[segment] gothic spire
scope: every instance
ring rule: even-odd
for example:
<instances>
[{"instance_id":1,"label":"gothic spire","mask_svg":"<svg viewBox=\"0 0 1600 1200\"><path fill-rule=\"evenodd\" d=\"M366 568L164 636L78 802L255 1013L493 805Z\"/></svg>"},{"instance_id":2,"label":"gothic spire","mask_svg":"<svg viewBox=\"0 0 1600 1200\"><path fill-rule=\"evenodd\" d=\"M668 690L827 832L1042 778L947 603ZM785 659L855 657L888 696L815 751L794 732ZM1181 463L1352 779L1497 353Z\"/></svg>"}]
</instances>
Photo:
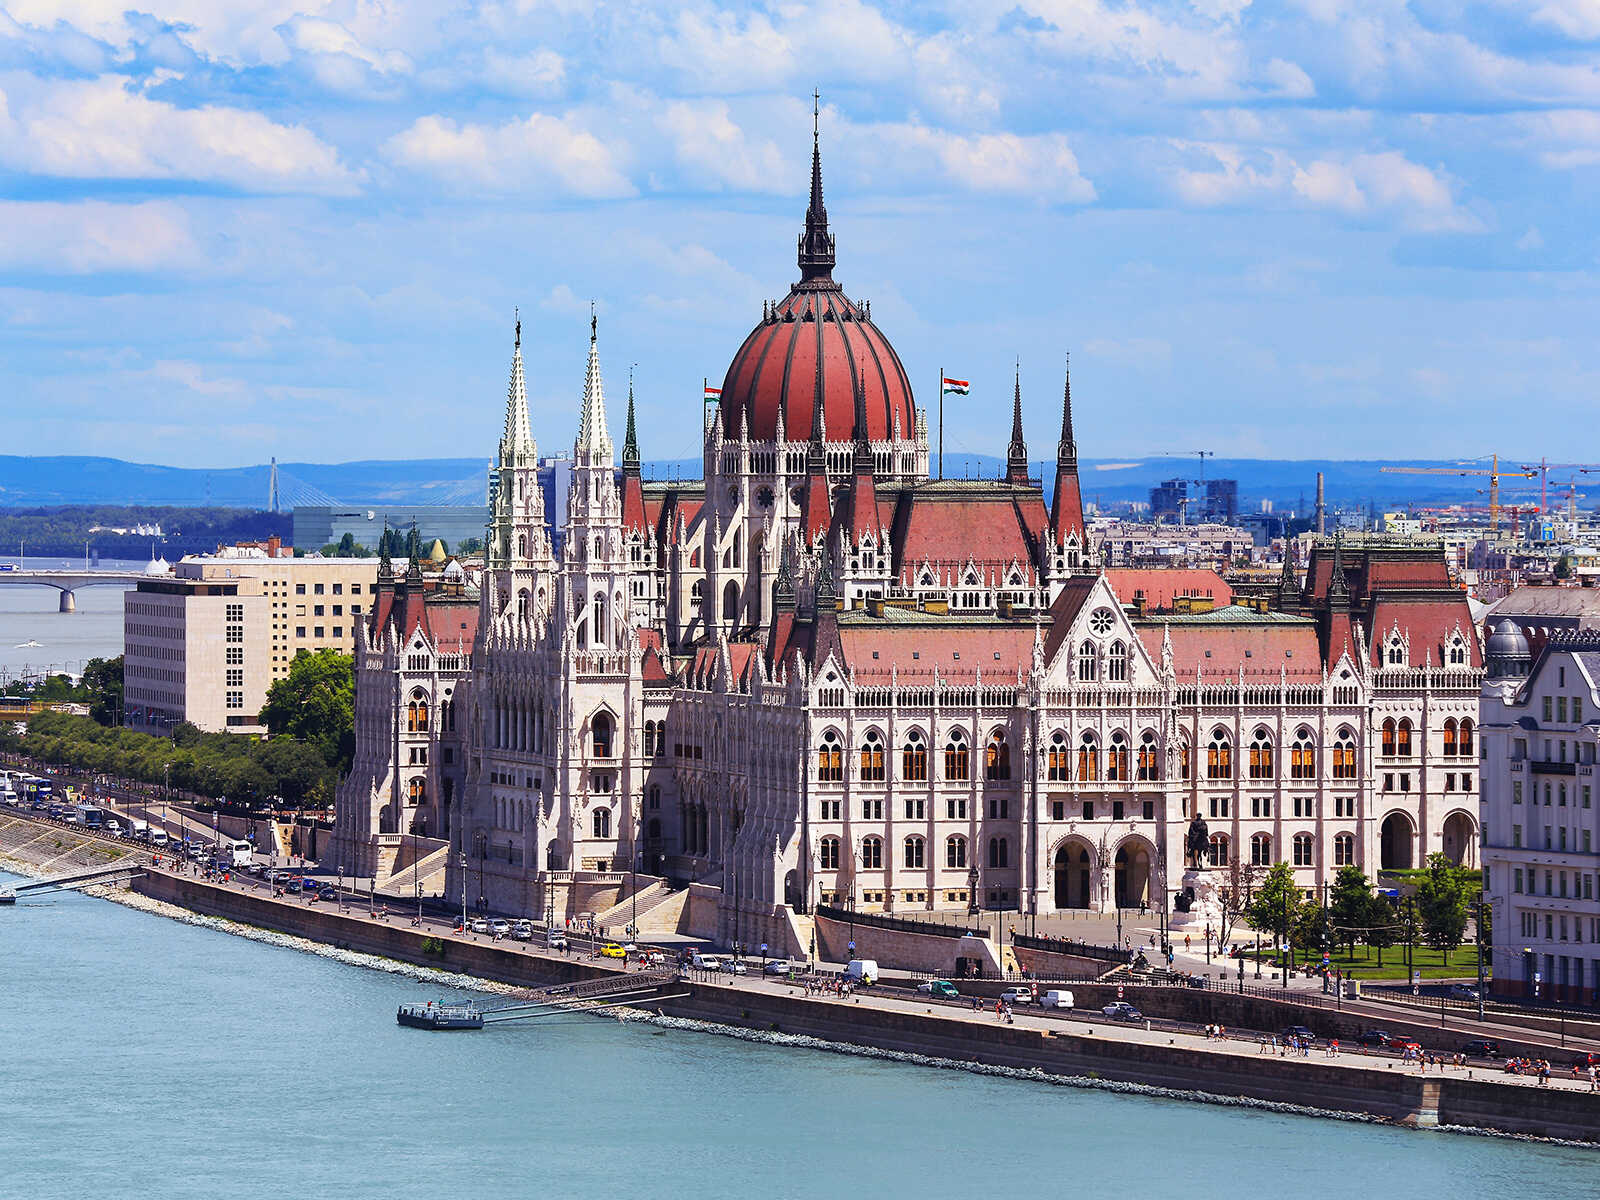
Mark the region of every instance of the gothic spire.
<instances>
[{"instance_id":1,"label":"gothic spire","mask_svg":"<svg viewBox=\"0 0 1600 1200\"><path fill-rule=\"evenodd\" d=\"M1061 437L1058 443L1058 465L1071 464L1076 465L1076 448L1073 428L1070 386L1070 357L1069 355L1065 378Z\"/></svg>"},{"instance_id":2,"label":"gothic spire","mask_svg":"<svg viewBox=\"0 0 1600 1200\"><path fill-rule=\"evenodd\" d=\"M518 312L515 327L514 352L508 391L504 431L501 446L502 463L519 452L536 456L536 447L532 436L527 404L522 355L520 348L520 316Z\"/></svg>"},{"instance_id":3,"label":"gothic spire","mask_svg":"<svg viewBox=\"0 0 1600 1200\"><path fill-rule=\"evenodd\" d=\"M868 435L864 381L857 378L854 390L854 452L853 471L859 476L873 474L873 458Z\"/></svg>"},{"instance_id":4,"label":"gothic spire","mask_svg":"<svg viewBox=\"0 0 1600 1200\"><path fill-rule=\"evenodd\" d=\"M794 611L796 601L792 569L792 544L790 538L783 536L778 570L774 592L774 611L781 613Z\"/></svg>"},{"instance_id":5,"label":"gothic spire","mask_svg":"<svg viewBox=\"0 0 1600 1200\"><path fill-rule=\"evenodd\" d=\"M1012 433L1007 456L1007 482L1017 484L1026 484L1028 477L1028 457L1022 429L1022 412L1020 392L1020 362L1018 362L1015 376Z\"/></svg>"},{"instance_id":6,"label":"gothic spire","mask_svg":"<svg viewBox=\"0 0 1600 1200\"><path fill-rule=\"evenodd\" d=\"M385 519L380 540L380 560L378 574L378 580L380 584L393 584L393 568L389 545L389 528Z\"/></svg>"},{"instance_id":7,"label":"gothic spire","mask_svg":"<svg viewBox=\"0 0 1600 1200\"><path fill-rule=\"evenodd\" d=\"M827 215L824 203L820 159L820 95L814 91L814 136L810 197L805 220L805 228L799 240L798 259L802 282L817 280L832 282L832 270L835 264L834 237L828 232Z\"/></svg>"},{"instance_id":8,"label":"gothic spire","mask_svg":"<svg viewBox=\"0 0 1600 1200\"><path fill-rule=\"evenodd\" d=\"M582 410L576 444L578 455L592 461L611 462L613 450L607 427L602 381L597 346L597 319L591 307L591 338L589 348Z\"/></svg>"},{"instance_id":9,"label":"gothic spire","mask_svg":"<svg viewBox=\"0 0 1600 1200\"><path fill-rule=\"evenodd\" d=\"M627 413L625 439L622 457L623 470L637 473L640 469L640 458L636 432L633 380L633 372L630 366Z\"/></svg>"}]
</instances>

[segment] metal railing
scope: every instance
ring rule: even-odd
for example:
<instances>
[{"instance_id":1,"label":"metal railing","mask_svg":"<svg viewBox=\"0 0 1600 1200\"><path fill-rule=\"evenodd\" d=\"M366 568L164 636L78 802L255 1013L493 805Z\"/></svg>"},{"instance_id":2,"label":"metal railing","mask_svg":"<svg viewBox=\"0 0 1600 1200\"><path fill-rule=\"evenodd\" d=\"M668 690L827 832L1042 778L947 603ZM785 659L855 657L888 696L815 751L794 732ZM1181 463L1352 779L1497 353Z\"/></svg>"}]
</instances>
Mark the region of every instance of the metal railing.
<instances>
[{"instance_id":1,"label":"metal railing","mask_svg":"<svg viewBox=\"0 0 1600 1200\"><path fill-rule=\"evenodd\" d=\"M1013 932L1011 941L1015 948L1063 954L1119 964L1126 964L1133 961L1133 952L1127 949L1113 946L1105 946L1067 939Z\"/></svg>"}]
</instances>

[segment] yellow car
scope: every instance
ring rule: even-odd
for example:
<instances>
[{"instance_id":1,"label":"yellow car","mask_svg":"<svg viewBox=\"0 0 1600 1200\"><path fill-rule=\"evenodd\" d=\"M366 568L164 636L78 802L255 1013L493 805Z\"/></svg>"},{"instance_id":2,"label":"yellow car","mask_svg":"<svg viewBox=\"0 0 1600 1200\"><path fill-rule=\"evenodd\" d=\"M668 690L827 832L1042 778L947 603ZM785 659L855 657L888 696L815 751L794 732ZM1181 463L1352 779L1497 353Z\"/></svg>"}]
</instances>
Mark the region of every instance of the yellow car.
<instances>
[{"instance_id":1,"label":"yellow car","mask_svg":"<svg viewBox=\"0 0 1600 1200\"><path fill-rule=\"evenodd\" d=\"M602 957L622 959L626 959L626 952L623 947L615 943L608 942L601 945L599 953Z\"/></svg>"}]
</instances>

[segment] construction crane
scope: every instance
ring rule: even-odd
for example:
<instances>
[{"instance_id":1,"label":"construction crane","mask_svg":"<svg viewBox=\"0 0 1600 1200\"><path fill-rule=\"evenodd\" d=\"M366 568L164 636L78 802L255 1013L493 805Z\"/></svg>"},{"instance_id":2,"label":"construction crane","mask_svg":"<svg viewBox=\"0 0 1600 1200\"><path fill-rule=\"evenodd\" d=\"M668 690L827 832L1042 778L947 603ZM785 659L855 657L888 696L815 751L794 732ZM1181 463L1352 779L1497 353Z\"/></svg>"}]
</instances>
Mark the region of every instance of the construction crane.
<instances>
[{"instance_id":1,"label":"construction crane","mask_svg":"<svg viewBox=\"0 0 1600 1200\"><path fill-rule=\"evenodd\" d=\"M1521 470L1537 473L1540 481L1540 509L1545 510L1547 497L1546 493L1548 470L1576 470L1586 474L1600 472L1600 464L1594 463L1579 464L1559 463L1550 463L1542 457L1538 464L1523 464Z\"/></svg>"},{"instance_id":2,"label":"construction crane","mask_svg":"<svg viewBox=\"0 0 1600 1200\"><path fill-rule=\"evenodd\" d=\"M1532 469L1500 469L1499 456L1494 454L1489 469L1465 467L1403 467L1387 466L1380 468L1383 473L1393 473L1489 477L1489 506L1491 535L1498 533L1500 505L1499 500L1500 482L1501 478L1535 478L1538 472Z\"/></svg>"},{"instance_id":3,"label":"construction crane","mask_svg":"<svg viewBox=\"0 0 1600 1200\"><path fill-rule=\"evenodd\" d=\"M1191 503L1199 503L1203 501L1206 482L1205 477L1205 461L1207 457L1215 457L1215 452L1203 449L1183 452L1160 452L1157 456L1168 457L1180 457L1199 456L1199 479L1187 478L1181 481L1190 484L1195 484L1200 491L1195 497L1182 499L1178 502L1180 525L1186 525L1186 508Z\"/></svg>"}]
</instances>

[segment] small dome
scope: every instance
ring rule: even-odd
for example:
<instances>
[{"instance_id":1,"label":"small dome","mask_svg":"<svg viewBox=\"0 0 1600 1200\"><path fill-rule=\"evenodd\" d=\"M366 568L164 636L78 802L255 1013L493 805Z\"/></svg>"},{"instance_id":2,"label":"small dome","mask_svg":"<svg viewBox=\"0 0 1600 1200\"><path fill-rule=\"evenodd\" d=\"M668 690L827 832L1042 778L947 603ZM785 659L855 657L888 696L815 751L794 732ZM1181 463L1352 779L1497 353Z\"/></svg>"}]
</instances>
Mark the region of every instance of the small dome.
<instances>
[{"instance_id":1,"label":"small dome","mask_svg":"<svg viewBox=\"0 0 1600 1200\"><path fill-rule=\"evenodd\" d=\"M432 563L441 564L445 562L448 557L443 544L441 540L435 539L429 552L429 559Z\"/></svg>"},{"instance_id":2,"label":"small dome","mask_svg":"<svg viewBox=\"0 0 1600 1200\"><path fill-rule=\"evenodd\" d=\"M1500 658L1525 658L1530 656L1529 642L1514 621L1503 619L1495 626L1487 644L1488 656Z\"/></svg>"},{"instance_id":3,"label":"small dome","mask_svg":"<svg viewBox=\"0 0 1600 1200\"><path fill-rule=\"evenodd\" d=\"M150 560L143 569L143 574L147 576L166 576L170 570L170 566L164 557Z\"/></svg>"}]
</instances>

